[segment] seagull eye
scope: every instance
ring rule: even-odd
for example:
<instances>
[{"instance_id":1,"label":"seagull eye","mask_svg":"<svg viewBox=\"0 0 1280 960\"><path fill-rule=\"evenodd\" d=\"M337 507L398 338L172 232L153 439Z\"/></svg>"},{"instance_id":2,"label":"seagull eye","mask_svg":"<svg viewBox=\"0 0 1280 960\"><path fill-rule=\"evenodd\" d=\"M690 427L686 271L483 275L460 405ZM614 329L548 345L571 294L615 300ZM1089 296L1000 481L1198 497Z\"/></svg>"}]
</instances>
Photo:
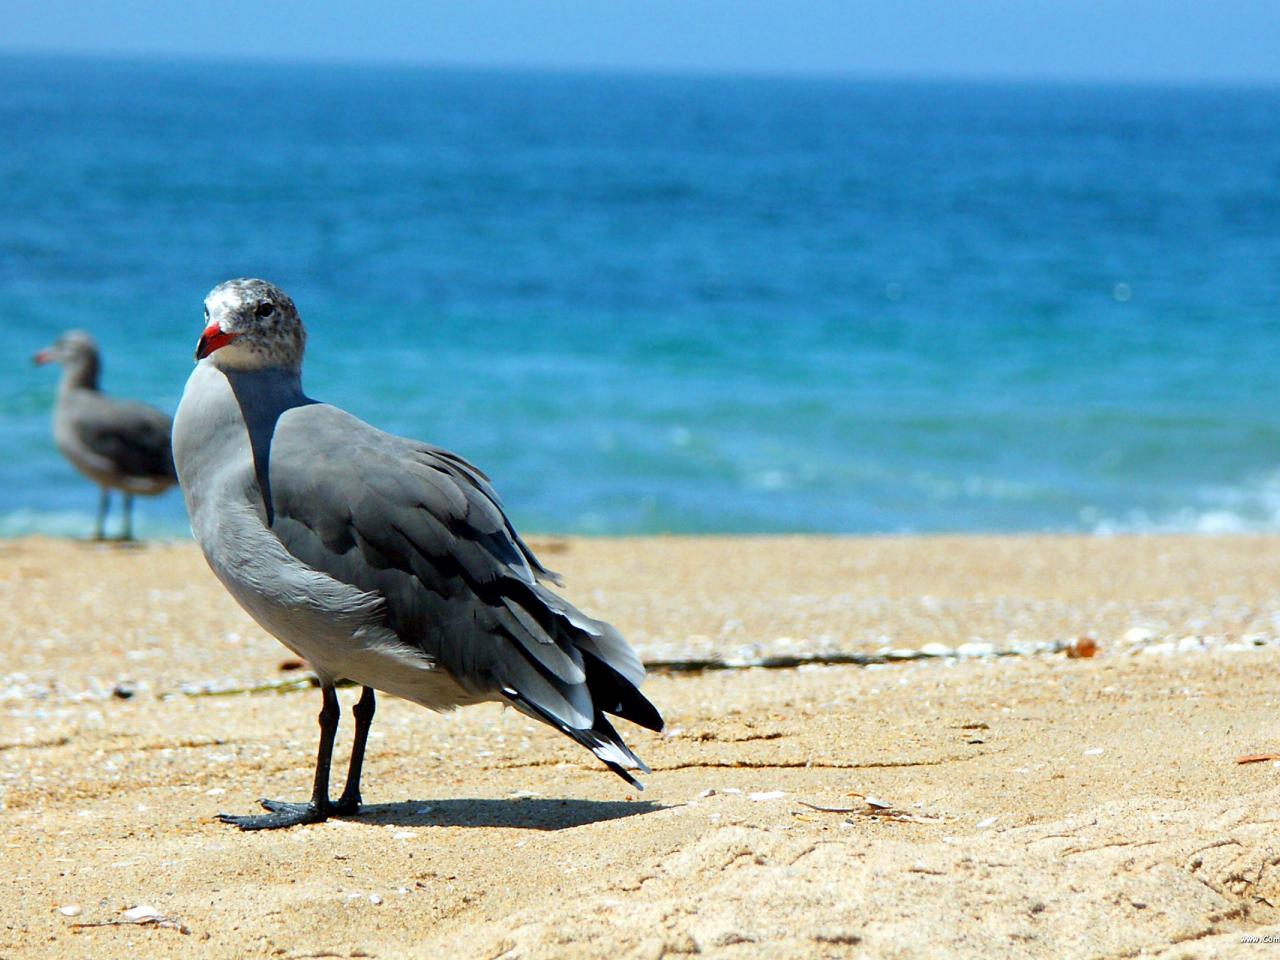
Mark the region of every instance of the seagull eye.
<instances>
[{"instance_id":1,"label":"seagull eye","mask_svg":"<svg viewBox=\"0 0 1280 960\"><path fill-rule=\"evenodd\" d=\"M259 318L266 318L272 315L275 309L274 304L269 301L263 301L258 304L255 309L255 316Z\"/></svg>"}]
</instances>

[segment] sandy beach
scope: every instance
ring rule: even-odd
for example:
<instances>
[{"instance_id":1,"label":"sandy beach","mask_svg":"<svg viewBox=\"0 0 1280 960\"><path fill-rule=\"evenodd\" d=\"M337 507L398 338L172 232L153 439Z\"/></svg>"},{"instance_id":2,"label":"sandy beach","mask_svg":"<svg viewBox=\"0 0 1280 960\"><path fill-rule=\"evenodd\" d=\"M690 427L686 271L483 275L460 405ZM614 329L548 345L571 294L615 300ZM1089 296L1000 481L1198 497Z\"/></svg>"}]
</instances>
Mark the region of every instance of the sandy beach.
<instances>
[{"instance_id":1,"label":"sandy beach","mask_svg":"<svg viewBox=\"0 0 1280 960\"><path fill-rule=\"evenodd\" d=\"M371 739L360 817L275 833L245 834L214 821L217 812L252 813L259 796L301 800L309 792L320 696L312 689L246 691L299 677L288 652L238 610L189 543L120 547L38 539L0 541L0 798L7 869L0 873L0 957L963 957L1265 956L1276 947L1241 942L1280 934L1280 763L1237 758L1280 751L1280 537L1042 537L534 539L543 559L566 576L568 597L617 624L648 660L703 658L741 664L764 657L899 651L900 663L653 673L645 690L669 720L667 732L621 731L654 771L638 795L568 740L494 704L442 716L383 697ZM1061 649L1088 636L1098 653L1074 659ZM344 714L335 767L344 769L351 719Z\"/></svg>"}]
</instances>

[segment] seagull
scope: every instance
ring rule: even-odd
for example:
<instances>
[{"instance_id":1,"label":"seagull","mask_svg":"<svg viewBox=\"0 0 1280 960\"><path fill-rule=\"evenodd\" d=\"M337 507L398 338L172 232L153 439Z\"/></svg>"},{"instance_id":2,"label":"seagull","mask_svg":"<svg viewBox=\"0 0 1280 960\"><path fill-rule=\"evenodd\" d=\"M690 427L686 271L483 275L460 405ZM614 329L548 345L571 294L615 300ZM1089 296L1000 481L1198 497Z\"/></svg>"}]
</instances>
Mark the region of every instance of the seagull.
<instances>
[{"instance_id":1,"label":"seagull","mask_svg":"<svg viewBox=\"0 0 1280 960\"><path fill-rule=\"evenodd\" d=\"M99 385L101 363L98 345L88 333L76 330L63 333L53 344L33 355L35 365L58 363L64 367L53 415L54 441L60 452L85 476L101 488L94 538L102 541L111 489L122 491L124 519L120 540L132 541L132 508L134 494L151 496L162 493L177 482L170 445L171 421L165 413L142 403L114 398L102 392Z\"/></svg>"},{"instance_id":2,"label":"seagull","mask_svg":"<svg viewBox=\"0 0 1280 960\"><path fill-rule=\"evenodd\" d=\"M658 710L638 691L645 673L639 657L612 626L587 616L546 586L560 578L541 564L511 524L486 475L461 457L437 446L385 433L342 410L306 396L300 376L306 335L294 303L281 289L261 279L234 279L217 286L205 300L205 327L174 423L174 454L194 534L215 576L257 623L313 666L321 688L320 734L312 797L304 804L262 799L266 814L218 817L244 830L284 828L359 812L361 769L378 690L439 711L486 701L500 701L576 740L632 786L643 789L629 771L651 772L615 732L609 714L658 732L664 725ZM354 742L345 786L337 802L329 800L330 765L340 709L334 685L344 678L364 687L354 709Z\"/></svg>"}]
</instances>

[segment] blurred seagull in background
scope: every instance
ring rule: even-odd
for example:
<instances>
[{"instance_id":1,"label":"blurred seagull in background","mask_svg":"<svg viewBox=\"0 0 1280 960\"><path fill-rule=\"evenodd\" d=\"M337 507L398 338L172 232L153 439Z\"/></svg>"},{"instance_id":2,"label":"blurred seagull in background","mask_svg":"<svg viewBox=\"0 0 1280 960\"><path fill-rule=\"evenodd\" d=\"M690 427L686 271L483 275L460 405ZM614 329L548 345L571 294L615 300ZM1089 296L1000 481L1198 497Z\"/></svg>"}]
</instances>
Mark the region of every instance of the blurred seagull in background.
<instances>
[{"instance_id":1,"label":"blurred seagull in background","mask_svg":"<svg viewBox=\"0 0 1280 960\"><path fill-rule=\"evenodd\" d=\"M586 616L543 584L559 582L518 536L484 474L459 456L438 447L385 433L339 409L306 397L300 384L305 332L291 298L262 279L223 282L205 298L205 327L174 425L174 453L195 536L216 576L255 620L313 666L321 685L320 739L312 796L307 804L261 800L269 814L219 817L245 830L289 827L359 810L361 767L378 689L438 711L489 700L503 702L575 739L631 785L640 786L628 771L649 769L622 741L607 713L656 731L664 725L657 709L638 691L645 672L637 655L612 626ZM334 684L345 677L365 687L354 709L354 741L345 789L336 803L329 800L330 763L340 710Z\"/></svg>"},{"instance_id":2,"label":"blurred seagull in background","mask_svg":"<svg viewBox=\"0 0 1280 960\"><path fill-rule=\"evenodd\" d=\"M134 495L154 496L165 491L177 482L171 450L171 417L141 402L117 399L102 393L99 383L102 360L95 339L83 331L69 331L32 357L37 366L56 362L64 367L52 418L55 446L81 473L101 488L94 538L102 541L111 490L122 491L124 516L120 540L133 540L132 507Z\"/></svg>"}]
</instances>

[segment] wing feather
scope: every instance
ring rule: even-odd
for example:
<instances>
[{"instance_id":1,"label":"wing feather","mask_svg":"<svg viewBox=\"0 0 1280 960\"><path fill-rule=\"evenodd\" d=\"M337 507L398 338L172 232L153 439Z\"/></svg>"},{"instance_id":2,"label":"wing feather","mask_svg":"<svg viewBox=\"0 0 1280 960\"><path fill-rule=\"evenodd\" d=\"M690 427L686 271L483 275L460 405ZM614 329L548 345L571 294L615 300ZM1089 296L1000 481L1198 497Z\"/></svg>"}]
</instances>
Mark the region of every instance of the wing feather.
<instances>
[{"instance_id":1,"label":"wing feather","mask_svg":"<svg viewBox=\"0 0 1280 960\"><path fill-rule=\"evenodd\" d=\"M97 392L87 393L73 400L68 409L71 427L79 441L90 451L107 460L123 473L130 476L177 480L171 450L171 420L165 413L141 403L117 399Z\"/></svg>"},{"instance_id":2,"label":"wing feather","mask_svg":"<svg viewBox=\"0 0 1280 960\"><path fill-rule=\"evenodd\" d=\"M385 434L330 406L315 404L287 410L276 424L269 460L272 529L293 556L334 578L383 597L386 621L399 637L439 663L466 689L502 696L589 747L613 769L644 767L603 717L607 711L659 730L662 718L636 688L644 673L638 658L613 627L586 616L538 581L559 579L542 564L514 530L486 476L455 453Z\"/></svg>"}]
</instances>

